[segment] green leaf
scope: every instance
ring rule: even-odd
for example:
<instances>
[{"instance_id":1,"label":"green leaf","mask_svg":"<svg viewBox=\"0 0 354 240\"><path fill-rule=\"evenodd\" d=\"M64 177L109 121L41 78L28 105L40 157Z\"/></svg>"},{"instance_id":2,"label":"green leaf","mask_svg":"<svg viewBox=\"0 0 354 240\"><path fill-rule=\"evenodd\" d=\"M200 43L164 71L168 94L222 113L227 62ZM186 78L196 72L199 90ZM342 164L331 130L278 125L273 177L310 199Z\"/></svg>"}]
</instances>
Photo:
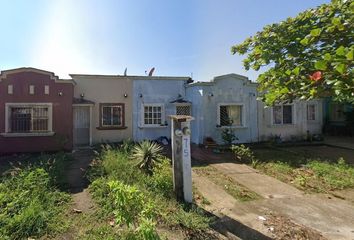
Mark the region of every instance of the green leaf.
<instances>
[{"instance_id":1,"label":"green leaf","mask_svg":"<svg viewBox=\"0 0 354 240\"><path fill-rule=\"evenodd\" d=\"M299 67L295 67L297 68L293 69L293 72L295 75L299 75L300 72L300 68Z\"/></svg>"},{"instance_id":2,"label":"green leaf","mask_svg":"<svg viewBox=\"0 0 354 240\"><path fill-rule=\"evenodd\" d=\"M315 68L318 70L326 70L327 68L327 61L321 60L317 61L315 64Z\"/></svg>"},{"instance_id":3,"label":"green leaf","mask_svg":"<svg viewBox=\"0 0 354 240\"><path fill-rule=\"evenodd\" d=\"M289 76L291 73L292 72L288 69L285 73Z\"/></svg>"},{"instance_id":4,"label":"green leaf","mask_svg":"<svg viewBox=\"0 0 354 240\"><path fill-rule=\"evenodd\" d=\"M339 64L334 68L340 73L343 74L345 70L345 64L341 63Z\"/></svg>"},{"instance_id":5,"label":"green leaf","mask_svg":"<svg viewBox=\"0 0 354 240\"><path fill-rule=\"evenodd\" d=\"M353 60L354 50L350 50L346 55L347 60Z\"/></svg>"},{"instance_id":6,"label":"green leaf","mask_svg":"<svg viewBox=\"0 0 354 240\"><path fill-rule=\"evenodd\" d=\"M312 35L310 36L316 37L320 35L321 31L321 29L320 28L316 28L316 29L311 30L310 34Z\"/></svg>"},{"instance_id":7,"label":"green leaf","mask_svg":"<svg viewBox=\"0 0 354 240\"><path fill-rule=\"evenodd\" d=\"M331 19L333 20L331 21L333 25L339 26L337 25L341 24L341 22L340 18L335 17Z\"/></svg>"},{"instance_id":8,"label":"green leaf","mask_svg":"<svg viewBox=\"0 0 354 240\"><path fill-rule=\"evenodd\" d=\"M340 56L344 56L346 52L345 49L345 47L343 46L339 46L341 47L337 48L336 53L336 55Z\"/></svg>"},{"instance_id":9,"label":"green leaf","mask_svg":"<svg viewBox=\"0 0 354 240\"><path fill-rule=\"evenodd\" d=\"M326 53L323 57L324 60L329 61L330 61L332 57L330 53Z\"/></svg>"},{"instance_id":10,"label":"green leaf","mask_svg":"<svg viewBox=\"0 0 354 240\"><path fill-rule=\"evenodd\" d=\"M305 38L300 41L301 44L305 46L308 45L309 39L305 37Z\"/></svg>"}]
</instances>

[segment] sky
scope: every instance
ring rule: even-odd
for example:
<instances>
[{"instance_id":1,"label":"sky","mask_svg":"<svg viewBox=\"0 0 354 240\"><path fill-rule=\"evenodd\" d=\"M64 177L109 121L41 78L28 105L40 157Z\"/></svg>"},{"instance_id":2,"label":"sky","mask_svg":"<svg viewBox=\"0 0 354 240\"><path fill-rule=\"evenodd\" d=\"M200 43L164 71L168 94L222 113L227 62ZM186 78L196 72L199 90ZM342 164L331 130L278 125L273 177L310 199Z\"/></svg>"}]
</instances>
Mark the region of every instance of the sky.
<instances>
[{"instance_id":1,"label":"sky","mask_svg":"<svg viewBox=\"0 0 354 240\"><path fill-rule=\"evenodd\" d=\"M259 73L252 71L245 71L242 64L242 56L231 54L231 46L238 43L260 31L266 25L284 20L288 17L295 16L302 11L330 1L326 0L158 0L13 0L9 1L1 0L0 5L2 12L0 16L0 70L24 67L33 67L53 72L61 78L68 78L70 73L93 74L123 74L126 67L128 75L143 75L153 67L155 67L154 75L175 76L192 76L195 81L208 81L217 76L232 73L244 75L255 81Z\"/></svg>"}]
</instances>

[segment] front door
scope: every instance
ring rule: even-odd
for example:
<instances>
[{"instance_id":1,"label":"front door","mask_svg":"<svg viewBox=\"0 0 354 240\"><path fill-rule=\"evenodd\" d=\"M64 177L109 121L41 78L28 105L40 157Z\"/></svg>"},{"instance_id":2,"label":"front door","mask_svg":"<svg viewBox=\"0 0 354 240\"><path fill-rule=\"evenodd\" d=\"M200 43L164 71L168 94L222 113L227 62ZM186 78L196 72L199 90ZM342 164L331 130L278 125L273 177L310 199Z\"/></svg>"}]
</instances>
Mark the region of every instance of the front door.
<instances>
[{"instance_id":1,"label":"front door","mask_svg":"<svg viewBox=\"0 0 354 240\"><path fill-rule=\"evenodd\" d=\"M84 146L88 146L90 143L90 107L86 106L75 106L73 110L73 126L74 124L73 134L74 146L77 147Z\"/></svg>"}]
</instances>

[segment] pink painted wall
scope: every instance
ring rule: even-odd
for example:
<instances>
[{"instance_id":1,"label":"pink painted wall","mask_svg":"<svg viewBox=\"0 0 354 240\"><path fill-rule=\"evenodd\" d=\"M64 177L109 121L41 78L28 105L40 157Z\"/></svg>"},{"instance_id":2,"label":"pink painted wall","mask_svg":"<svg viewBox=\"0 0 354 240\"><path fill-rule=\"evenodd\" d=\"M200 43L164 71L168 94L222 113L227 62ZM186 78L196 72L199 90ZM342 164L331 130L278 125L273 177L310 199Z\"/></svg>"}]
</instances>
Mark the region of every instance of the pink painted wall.
<instances>
[{"instance_id":1,"label":"pink painted wall","mask_svg":"<svg viewBox=\"0 0 354 240\"><path fill-rule=\"evenodd\" d=\"M52 136L22 137L5 137L0 135L0 153L23 152L38 152L49 151L68 150L72 149L73 141L73 115L72 106L74 85L69 81L66 83L57 82L52 78L53 74L45 71L41 72L37 70L34 71L30 69L25 68L22 70L11 73L11 71L5 71L6 75L2 72L0 84L0 133L5 133L5 103L52 103L53 109L53 117L52 128L56 135ZM35 85L35 94L30 96L29 92L29 85ZM9 84L13 85L13 94L9 95L7 90ZM49 85L49 95L45 95L44 90L44 85ZM67 143L63 146L63 139L67 139ZM60 91L64 94L61 96L57 95Z\"/></svg>"}]
</instances>

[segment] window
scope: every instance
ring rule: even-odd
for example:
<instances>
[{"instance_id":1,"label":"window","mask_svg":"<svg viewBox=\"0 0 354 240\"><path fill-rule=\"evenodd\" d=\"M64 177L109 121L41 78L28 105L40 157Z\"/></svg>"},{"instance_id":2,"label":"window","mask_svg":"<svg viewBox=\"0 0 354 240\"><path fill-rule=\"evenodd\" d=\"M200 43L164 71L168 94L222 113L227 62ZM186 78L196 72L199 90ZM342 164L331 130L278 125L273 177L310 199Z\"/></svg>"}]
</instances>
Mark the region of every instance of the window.
<instances>
[{"instance_id":1,"label":"window","mask_svg":"<svg viewBox=\"0 0 354 240\"><path fill-rule=\"evenodd\" d=\"M191 116L191 105L189 104L187 105L176 105L176 115L184 115Z\"/></svg>"},{"instance_id":2,"label":"window","mask_svg":"<svg viewBox=\"0 0 354 240\"><path fill-rule=\"evenodd\" d=\"M100 104L100 119L101 119L100 123L100 127L105 128L117 128L124 127L124 104L120 103L114 104L116 103L102 103L104 104Z\"/></svg>"},{"instance_id":3,"label":"window","mask_svg":"<svg viewBox=\"0 0 354 240\"><path fill-rule=\"evenodd\" d=\"M6 104L6 133L16 133L14 134L21 133L27 134L36 133L47 133L52 131L52 104Z\"/></svg>"},{"instance_id":4,"label":"window","mask_svg":"<svg viewBox=\"0 0 354 240\"><path fill-rule=\"evenodd\" d=\"M161 104L145 104L147 105L143 105L143 125L146 126L160 126L164 124L163 114L163 105Z\"/></svg>"},{"instance_id":5,"label":"window","mask_svg":"<svg viewBox=\"0 0 354 240\"><path fill-rule=\"evenodd\" d=\"M307 107L307 120L310 121L315 121L316 119L316 105L314 104L308 104Z\"/></svg>"},{"instance_id":6,"label":"window","mask_svg":"<svg viewBox=\"0 0 354 240\"><path fill-rule=\"evenodd\" d=\"M13 94L13 85L8 85L8 94L11 95Z\"/></svg>"},{"instance_id":7,"label":"window","mask_svg":"<svg viewBox=\"0 0 354 240\"><path fill-rule=\"evenodd\" d=\"M49 85L45 85L44 88L44 93L45 95L49 95Z\"/></svg>"},{"instance_id":8,"label":"window","mask_svg":"<svg viewBox=\"0 0 354 240\"><path fill-rule=\"evenodd\" d=\"M35 86L33 85L29 85L29 94L32 95L35 93Z\"/></svg>"},{"instance_id":9,"label":"window","mask_svg":"<svg viewBox=\"0 0 354 240\"><path fill-rule=\"evenodd\" d=\"M220 105L219 108L219 113L218 122L221 127L224 126L243 126L243 105Z\"/></svg>"},{"instance_id":10,"label":"window","mask_svg":"<svg viewBox=\"0 0 354 240\"><path fill-rule=\"evenodd\" d=\"M273 124L293 124L293 105L279 105L273 107Z\"/></svg>"}]
</instances>

